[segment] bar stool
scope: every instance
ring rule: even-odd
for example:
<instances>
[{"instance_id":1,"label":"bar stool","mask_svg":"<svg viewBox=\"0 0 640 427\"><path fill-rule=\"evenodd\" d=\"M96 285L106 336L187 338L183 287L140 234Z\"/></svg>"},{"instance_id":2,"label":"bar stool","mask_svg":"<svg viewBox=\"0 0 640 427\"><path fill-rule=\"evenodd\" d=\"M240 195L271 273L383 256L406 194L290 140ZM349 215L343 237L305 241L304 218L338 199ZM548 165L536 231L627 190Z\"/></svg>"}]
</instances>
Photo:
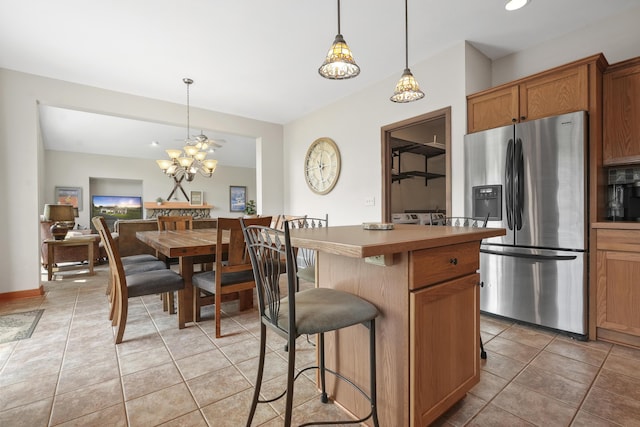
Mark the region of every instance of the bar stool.
<instances>
[{"instance_id":1,"label":"bar stool","mask_svg":"<svg viewBox=\"0 0 640 427\"><path fill-rule=\"evenodd\" d=\"M314 288L298 291L297 265L289 234L289 224L284 222L284 231L268 227L254 225L246 226L242 221L242 226L255 277L260 319L260 351L257 378L249 416L246 425L250 426L256 411L257 403L269 403L286 396L284 423L286 427L291 426L294 384L295 380L304 372L310 369L319 369L321 390L321 402L328 403L325 382L325 372L331 373L354 387L370 402L371 410L367 416L361 419L332 422L318 422L306 423L301 425L361 423L372 417L374 425L378 427L376 381L375 320L379 313L376 307L358 296L338 290L326 288ZM325 367L324 342L324 333L358 324L362 324L369 330L370 346L370 387L369 394L339 373ZM287 388L284 392L272 399L260 400L260 393L264 369L267 328L286 339L288 348ZM294 376L295 364L295 339L304 334L318 334L318 344L319 366L305 367ZM287 277L287 296L282 298L280 294L280 277ZM282 257L286 257L286 268L281 264Z\"/></svg>"}]
</instances>

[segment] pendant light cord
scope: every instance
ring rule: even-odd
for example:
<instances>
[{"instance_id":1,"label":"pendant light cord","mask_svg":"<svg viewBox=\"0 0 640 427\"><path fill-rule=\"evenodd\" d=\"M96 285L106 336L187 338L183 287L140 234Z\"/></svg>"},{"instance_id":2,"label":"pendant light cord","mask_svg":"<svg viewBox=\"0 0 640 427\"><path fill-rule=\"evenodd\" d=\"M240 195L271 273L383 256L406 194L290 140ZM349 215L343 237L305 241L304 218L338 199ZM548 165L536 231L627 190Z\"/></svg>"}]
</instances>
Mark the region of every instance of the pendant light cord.
<instances>
[{"instance_id":1,"label":"pendant light cord","mask_svg":"<svg viewBox=\"0 0 640 427\"><path fill-rule=\"evenodd\" d=\"M408 5L407 7L408 0L405 0L405 69L408 69L408 18Z\"/></svg>"},{"instance_id":2,"label":"pendant light cord","mask_svg":"<svg viewBox=\"0 0 640 427\"><path fill-rule=\"evenodd\" d=\"M338 12L338 34L341 34L340 21L340 0L337 0Z\"/></svg>"}]
</instances>

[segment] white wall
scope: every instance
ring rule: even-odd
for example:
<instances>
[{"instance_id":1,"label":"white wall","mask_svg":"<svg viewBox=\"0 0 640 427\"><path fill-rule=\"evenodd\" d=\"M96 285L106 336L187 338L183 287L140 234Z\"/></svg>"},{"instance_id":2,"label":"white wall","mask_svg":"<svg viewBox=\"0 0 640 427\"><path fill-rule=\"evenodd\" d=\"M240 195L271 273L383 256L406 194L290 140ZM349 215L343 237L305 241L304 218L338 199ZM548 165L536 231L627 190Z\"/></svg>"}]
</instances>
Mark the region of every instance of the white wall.
<instances>
[{"instance_id":1,"label":"white wall","mask_svg":"<svg viewBox=\"0 0 640 427\"><path fill-rule=\"evenodd\" d=\"M389 100L404 67L399 63L397 73L357 94L348 97L316 112L286 125L284 130L285 152L285 212L292 214L307 214L313 216L321 216L328 212L330 225L357 224L370 221L380 221L382 216L381 193L382 184L381 169L381 127L409 118L446 107L452 106L452 155L461 157L461 142L466 126L465 76L464 57L465 43L461 42L441 52L428 61L409 66L427 97L420 101L406 104L395 104ZM342 169L337 185L329 194L321 196L311 192L305 183L303 171L303 159L309 145L319 137L333 138L341 151ZM460 162L454 162L452 186L454 193L461 193L463 182L459 178ZM462 196L453 202L453 212L462 213ZM365 206L364 201L371 196L375 197L375 206ZM344 84L349 82L336 82L330 81L326 84Z\"/></svg>"},{"instance_id":2,"label":"white wall","mask_svg":"<svg viewBox=\"0 0 640 427\"><path fill-rule=\"evenodd\" d=\"M493 62L492 76L492 86L507 82L558 66L602 52L610 64L635 57L640 55L640 7L585 27L568 35L549 41L535 47L504 57Z\"/></svg>"},{"instance_id":3,"label":"white wall","mask_svg":"<svg viewBox=\"0 0 640 427\"><path fill-rule=\"evenodd\" d=\"M74 153L46 150L44 168L45 182L43 187L44 203L54 203L54 187L59 186L81 187L83 191L83 208L75 222L85 228L90 227L90 178L138 180L142 183L142 192L134 195L141 195L144 202L154 202L157 197L167 198L173 187L173 180L163 174L153 160ZM191 191L203 191L204 201L214 206L210 213L211 217L237 217L239 213L229 211L229 185L247 186L247 199L256 199L256 170L252 168L226 167L221 165L217 167L212 178L198 176L190 183L183 181L182 186L187 194ZM186 201L181 192L177 190L179 200Z\"/></svg>"},{"instance_id":4,"label":"white wall","mask_svg":"<svg viewBox=\"0 0 640 427\"><path fill-rule=\"evenodd\" d=\"M3 279L0 283L0 294L17 291L37 289L40 284L39 219L46 197L53 197L53 188L45 176L45 162L38 125L37 103L180 125L184 120L184 105L165 102L7 70L0 68L0 193L5 201L0 206L0 263ZM283 211L282 179L282 126L221 113L191 108L191 122L194 128L204 128L255 137L258 142L257 151L264 153L256 169L261 175L261 188L256 188L259 213L279 213ZM136 178L123 167L117 171L124 177ZM160 189L164 195L166 190L165 183L160 188L149 190L155 198ZM88 176L82 186L88 190ZM20 156L21 161L15 161L15 156ZM161 176L158 181L169 179ZM151 162L150 167L158 168Z\"/></svg>"}]
</instances>

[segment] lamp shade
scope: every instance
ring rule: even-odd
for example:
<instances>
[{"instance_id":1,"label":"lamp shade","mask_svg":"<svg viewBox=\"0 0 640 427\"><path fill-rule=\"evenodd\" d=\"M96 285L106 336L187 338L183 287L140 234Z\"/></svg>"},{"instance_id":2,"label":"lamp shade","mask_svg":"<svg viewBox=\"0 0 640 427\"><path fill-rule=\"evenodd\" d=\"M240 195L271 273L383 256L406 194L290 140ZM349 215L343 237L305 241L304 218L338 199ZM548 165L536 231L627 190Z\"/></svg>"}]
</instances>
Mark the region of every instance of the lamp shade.
<instances>
[{"instance_id":1,"label":"lamp shade","mask_svg":"<svg viewBox=\"0 0 640 427\"><path fill-rule=\"evenodd\" d=\"M390 98L391 101L399 103L403 103L410 102L421 99L426 95L421 91L417 82L409 69L407 67L403 73L395 88L394 94Z\"/></svg>"},{"instance_id":2,"label":"lamp shade","mask_svg":"<svg viewBox=\"0 0 640 427\"><path fill-rule=\"evenodd\" d=\"M318 71L321 76L330 79L346 79L355 77L361 72L353 57L352 53L341 34L338 34L328 52L325 60Z\"/></svg>"},{"instance_id":3,"label":"lamp shade","mask_svg":"<svg viewBox=\"0 0 640 427\"><path fill-rule=\"evenodd\" d=\"M62 221L68 221L72 222L75 221L75 214L73 205L67 204L46 204L44 210L44 219L47 221L59 222Z\"/></svg>"}]
</instances>

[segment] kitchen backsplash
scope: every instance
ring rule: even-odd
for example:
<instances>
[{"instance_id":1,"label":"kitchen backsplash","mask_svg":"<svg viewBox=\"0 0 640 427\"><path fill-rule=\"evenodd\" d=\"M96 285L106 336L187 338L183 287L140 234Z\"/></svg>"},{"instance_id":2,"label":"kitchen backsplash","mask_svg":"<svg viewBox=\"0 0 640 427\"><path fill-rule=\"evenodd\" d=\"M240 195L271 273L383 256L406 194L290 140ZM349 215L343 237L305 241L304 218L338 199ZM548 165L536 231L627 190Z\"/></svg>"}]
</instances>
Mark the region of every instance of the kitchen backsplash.
<instances>
[{"instance_id":1,"label":"kitchen backsplash","mask_svg":"<svg viewBox=\"0 0 640 427\"><path fill-rule=\"evenodd\" d=\"M635 167L622 167L610 168L608 178L608 184L630 184L636 181L640 181L640 165Z\"/></svg>"}]
</instances>

